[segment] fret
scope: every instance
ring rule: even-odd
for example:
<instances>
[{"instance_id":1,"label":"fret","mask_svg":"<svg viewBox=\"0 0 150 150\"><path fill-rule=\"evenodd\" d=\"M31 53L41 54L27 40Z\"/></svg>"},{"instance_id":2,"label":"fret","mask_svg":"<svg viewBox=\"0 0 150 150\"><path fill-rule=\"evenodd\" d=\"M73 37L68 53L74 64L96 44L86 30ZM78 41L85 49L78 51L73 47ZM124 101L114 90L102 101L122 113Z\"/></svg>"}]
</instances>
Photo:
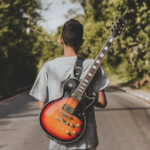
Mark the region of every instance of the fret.
<instances>
[{"instance_id":1,"label":"fret","mask_svg":"<svg viewBox=\"0 0 150 150\"><path fill-rule=\"evenodd\" d=\"M92 66L93 69L97 69L97 66L95 65Z\"/></svg>"},{"instance_id":2,"label":"fret","mask_svg":"<svg viewBox=\"0 0 150 150\"><path fill-rule=\"evenodd\" d=\"M88 82L88 83L85 82L87 85L90 81L91 79L92 78L87 75L85 77L86 80L87 78Z\"/></svg>"},{"instance_id":3,"label":"fret","mask_svg":"<svg viewBox=\"0 0 150 150\"><path fill-rule=\"evenodd\" d=\"M108 50L108 46L106 46L105 45L104 50Z\"/></svg>"},{"instance_id":4,"label":"fret","mask_svg":"<svg viewBox=\"0 0 150 150\"><path fill-rule=\"evenodd\" d=\"M83 91L81 89L77 89L78 93L79 91L81 95Z\"/></svg>"},{"instance_id":5,"label":"fret","mask_svg":"<svg viewBox=\"0 0 150 150\"><path fill-rule=\"evenodd\" d=\"M99 56L98 55L98 59L102 62L103 58Z\"/></svg>"},{"instance_id":6,"label":"fret","mask_svg":"<svg viewBox=\"0 0 150 150\"><path fill-rule=\"evenodd\" d=\"M82 86L79 87L83 90L86 89Z\"/></svg>"},{"instance_id":7,"label":"fret","mask_svg":"<svg viewBox=\"0 0 150 150\"><path fill-rule=\"evenodd\" d=\"M100 64L99 64L95 62L92 64L98 68Z\"/></svg>"},{"instance_id":8,"label":"fret","mask_svg":"<svg viewBox=\"0 0 150 150\"><path fill-rule=\"evenodd\" d=\"M108 49L110 47L111 43L108 41L105 46L108 46Z\"/></svg>"},{"instance_id":9,"label":"fret","mask_svg":"<svg viewBox=\"0 0 150 150\"><path fill-rule=\"evenodd\" d=\"M82 80L87 83L90 81L86 79Z\"/></svg>"},{"instance_id":10,"label":"fret","mask_svg":"<svg viewBox=\"0 0 150 150\"><path fill-rule=\"evenodd\" d=\"M85 80L86 78L89 82L90 81L91 77L89 77L86 73Z\"/></svg>"},{"instance_id":11,"label":"fret","mask_svg":"<svg viewBox=\"0 0 150 150\"><path fill-rule=\"evenodd\" d=\"M93 77L95 71L97 70L93 68L91 68L89 72L92 74Z\"/></svg>"},{"instance_id":12,"label":"fret","mask_svg":"<svg viewBox=\"0 0 150 150\"><path fill-rule=\"evenodd\" d=\"M105 55L107 52L107 51L103 49L101 52Z\"/></svg>"},{"instance_id":13,"label":"fret","mask_svg":"<svg viewBox=\"0 0 150 150\"><path fill-rule=\"evenodd\" d=\"M80 97L82 94L81 90L80 92L79 89L77 89L74 93L75 98L76 97Z\"/></svg>"},{"instance_id":14,"label":"fret","mask_svg":"<svg viewBox=\"0 0 150 150\"><path fill-rule=\"evenodd\" d=\"M102 54L101 52L100 57L103 58L104 56L103 52Z\"/></svg>"},{"instance_id":15,"label":"fret","mask_svg":"<svg viewBox=\"0 0 150 150\"><path fill-rule=\"evenodd\" d=\"M88 74L91 78L92 77L92 73L88 72Z\"/></svg>"},{"instance_id":16,"label":"fret","mask_svg":"<svg viewBox=\"0 0 150 150\"><path fill-rule=\"evenodd\" d=\"M87 85L87 83L86 85L83 81L81 85L86 87Z\"/></svg>"},{"instance_id":17,"label":"fret","mask_svg":"<svg viewBox=\"0 0 150 150\"><path fill-rule=\"evenodd\" d=\"M112 43L114 39L114 38L111 37L109 40L110 43Z\"/></svg>"},{"instance_id":18,"label":"fret","mask_svg":"<svg viewBox=\"0 0 150 150\"><path fill-rule=\"evenodd\" d=\"M98 59L96 61L97 64L100 64L101 61Z\"/></svg>"}]
</instances>

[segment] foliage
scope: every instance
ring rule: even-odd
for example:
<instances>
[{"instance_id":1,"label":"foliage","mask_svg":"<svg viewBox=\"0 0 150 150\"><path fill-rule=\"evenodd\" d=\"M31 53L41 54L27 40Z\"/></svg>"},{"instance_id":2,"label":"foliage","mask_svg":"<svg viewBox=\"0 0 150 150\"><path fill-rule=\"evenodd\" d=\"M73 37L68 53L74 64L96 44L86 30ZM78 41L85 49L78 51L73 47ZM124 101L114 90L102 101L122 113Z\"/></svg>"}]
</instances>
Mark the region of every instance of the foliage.
<instances>
[{"instance_id":1,"label":"foliage","mask_svg":"<svg viewBox=\"0 0 150 150\"><path fill-rule=\"evenodd\" d=\"M37 39L35 43L34 44L33 51L33 55L35 55L38 61L38 70L40 69L45 62L59 56L61 54L59 54L60 52L57 39L55 38L56 36L48 34L42 27L37 27L35 32L36 34Z\"/></svg>"},{"instance_id":2,"label":"foliage","mask_svg":"<svg viewBox=\"0 0 150 150\"><path fill-rule=\"evenodd\" d=\"M79 55L91 58L95 58L99 51L110 34L109 29L117 16L123 17L127 22L127 26L124 33L119 36L115 41L103 63L103 67L111 79L117 79L120 83L123 82L128 85L136 86L137 88L143 86L150 88L150 44L149 40L150 34L150 2L147 0L139 1L141 0L134 0L130 1L126 0L118 1L120 0L111 0L107 1L103 0L92 0L88 1L84 0L70 0L72 3L76 2L80 3L84 11L84 14L78 14L74 18L80 21L84 26L84 43L80 51ZM39 11L41 8L40 0L28 0L24 1L18 0L0 0L0 70L0 99L23 87L32 83L37 73L37 68L39 69L44 63L50 59L61 56L63 51L59 40L61 33L62 26L60 26L55 34L49 34L41 27L37 26L37 22L40 18ZM76 10L68 11L75 13Z\"/></svg>"},{"instance_id":3,"label":"foliage","mask_svg":"<svg viewBox=\"0 0 150 150\"><path fill-rule=\"evenodd\" d=\"M101 0L92 0L88 1L82 0L78 0L81 4L85 10L85 18L83 22L85 30L84 39L85 41L80 54L88 57L95 58L98 52L103 45L109 34L109 30L107 29L115 19L118 15L122 17L127 21L127 26L125 32L118 38L117 38L112 47L107 58L105 60L104 65L105 70L110 74L115 73L118 77L125 78L126 82L134 84L137 88L144 85L150 83L150 64L149 66L150 60L150 44L149 40L150 34L150 1L146 0L141 1L137 0L130 1L126 0L121 1L117 0L111 0L107 1ZM73 3L77 1L71 0ZM83 5L84 2L84 7Z\"/></svg>"},{"instance_id":4,"label":"foliage","mask_svg":"<svg viewBox=\"0 0 150 150\"><path fill-rule=\"evenodd\" d=\"M36 73L36 67L37 61L36 56L32 55L32 52L34 44L36 40L36 37L34 32L34 28L36 25L37 20L40 19L39 12L38 14L37 9L40 9L40 1L36 0L28 0L24 1L20 0L0 0L0 71L0 97L4 97L10 94L27 85L31 84L31 83L35 77Z\"/></svg>"}]
</instances>

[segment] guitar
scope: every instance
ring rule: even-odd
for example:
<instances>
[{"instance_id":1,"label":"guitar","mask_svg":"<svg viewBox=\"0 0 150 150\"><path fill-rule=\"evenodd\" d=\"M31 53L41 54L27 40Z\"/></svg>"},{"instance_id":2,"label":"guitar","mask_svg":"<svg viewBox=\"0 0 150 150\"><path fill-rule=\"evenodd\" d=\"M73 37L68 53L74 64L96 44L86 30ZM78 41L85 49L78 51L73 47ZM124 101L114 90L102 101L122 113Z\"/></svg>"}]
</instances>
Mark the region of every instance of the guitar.
<instances>
[{"instance_id":1,"label":"guitar","mask_svg":"<svg viewBox=\"0 0 150 150\"><path fill-rule=\"evenodd\" d=\"M87 91L90 84L93 78L96 73L109 49L110 46L113 42L116 37L120 34L124 27L126 23L124 22L122 18L118 18L116 22L116 23L111 30L111 33L107 41L104 46L99 53L91 66L89 70L81 81L75 78L66 80L64 84L64 90L63 95L59 98L50 102L46 103L42 110L41 109L40 118L40 122L41 126L48 136L52 139L58 141L56 142L65 143L71 143L77 141L83 134L85 130L86 126L86 110L91 106L92 106L95 100L95 96L89 96Z\"/></svg>"}]
</instances>

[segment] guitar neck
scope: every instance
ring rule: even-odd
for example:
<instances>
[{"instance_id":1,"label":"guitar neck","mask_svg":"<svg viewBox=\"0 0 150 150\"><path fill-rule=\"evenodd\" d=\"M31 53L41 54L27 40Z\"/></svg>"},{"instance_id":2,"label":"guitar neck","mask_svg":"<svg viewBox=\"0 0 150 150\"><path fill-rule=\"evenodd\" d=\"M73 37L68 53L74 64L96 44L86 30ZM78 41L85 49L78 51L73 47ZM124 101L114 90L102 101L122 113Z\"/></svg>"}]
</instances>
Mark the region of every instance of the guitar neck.
<instances>
[{"instance_id":1,"label":"guitar neck","mask_svg":"<svg viewBox=\"0 0 150 150\"><path fill-rule=\"evenodd\" d=\"M89 70L86 74L85 76L80 83L72 95L72 97L79 101L80 101L83 95L88 87L97 71L101 64L104 58L104 57L107 53L111 44L113 43L114 38L111 36L110 36L104 46L100 51L96 58L91 66Z\"/></svg>"}]
</instances>

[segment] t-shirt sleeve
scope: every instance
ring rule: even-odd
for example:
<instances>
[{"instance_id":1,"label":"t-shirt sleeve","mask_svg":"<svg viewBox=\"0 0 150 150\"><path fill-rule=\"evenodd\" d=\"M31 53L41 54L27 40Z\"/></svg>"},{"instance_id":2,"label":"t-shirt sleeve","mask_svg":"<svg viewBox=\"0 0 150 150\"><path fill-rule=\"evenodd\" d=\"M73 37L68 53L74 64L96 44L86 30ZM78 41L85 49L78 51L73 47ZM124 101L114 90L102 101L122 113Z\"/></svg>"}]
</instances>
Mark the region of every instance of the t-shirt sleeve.
<instances>
[{"instance_id":1,"label":"t-shirt sleeve","mask_svg":"<svg viewBox=\"0 0 150 150\"><path fill-rule=\"evenodd\" d=\"M93 81L93 85L92 83L93 87L93 90L96 92L98 92L104 89L108 86L110 82L105 73L103 69L100 67L97 72L95 77Z\"/></svg>"},{"instance_id":2,"label":"t-shirt sleeve","mask_svg":"<svg viewBox=\"0 0 150 150\"><path fill-rule=\"evenodd\" d=\"M48 85L47 87L48 83L48 76L46 70L46 65L44 65L40 71L37 77L31 90L29 94L35 98L36 99L40 101L47 101L48 99Z\"/></svg>"}]
</instances>

